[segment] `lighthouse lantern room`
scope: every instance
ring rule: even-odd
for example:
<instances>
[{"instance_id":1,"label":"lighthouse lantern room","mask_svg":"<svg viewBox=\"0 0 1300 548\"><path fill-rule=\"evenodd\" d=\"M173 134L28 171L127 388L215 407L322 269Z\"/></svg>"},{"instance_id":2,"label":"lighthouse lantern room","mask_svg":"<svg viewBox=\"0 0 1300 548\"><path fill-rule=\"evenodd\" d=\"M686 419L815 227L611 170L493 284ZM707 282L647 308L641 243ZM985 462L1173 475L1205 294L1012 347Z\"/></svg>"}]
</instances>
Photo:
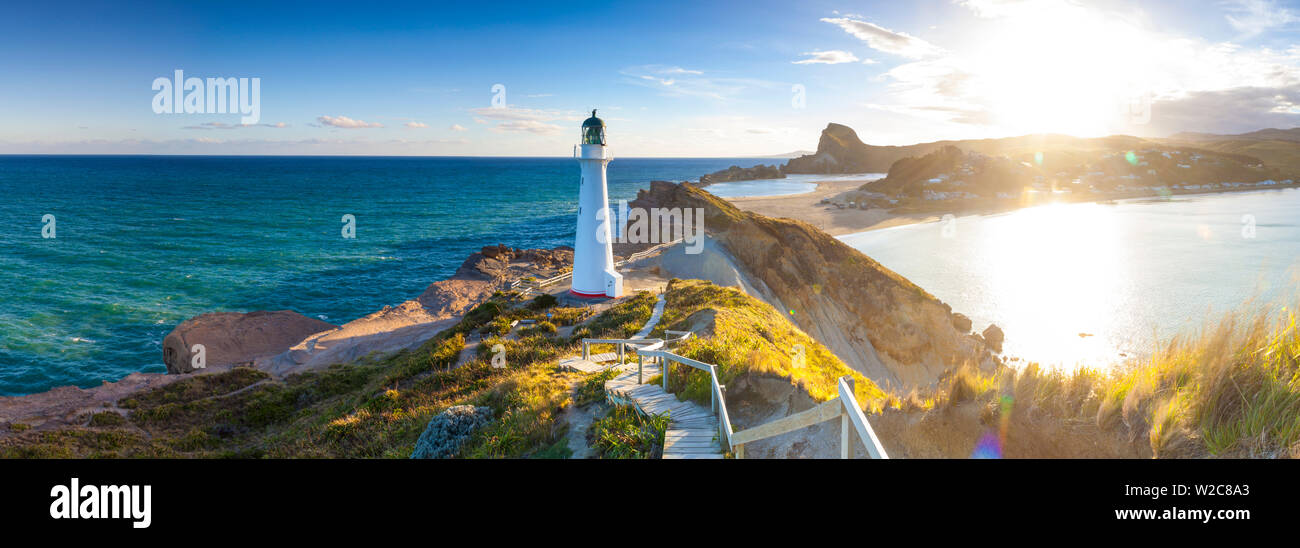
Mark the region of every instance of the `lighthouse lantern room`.
<instances>
[{"instance_id":1,"label":"lighthouse lantern room","mask_svg":"<svg viewBox=\"0 0 1300 548\"><path fill-rule=\"evenodd\" d=\"M575 150L575 157L580 165L580 184L572 278L570 293L575 296L589 298L609 297L614 298L621 296L623 291L623 277L615 270L611 244L614 219L608 205L608 193L606 175L606 166L612 158L606 148L605 124L592 110L592 116L583 122L581 143Z\"/></svg>"}]
</instances>

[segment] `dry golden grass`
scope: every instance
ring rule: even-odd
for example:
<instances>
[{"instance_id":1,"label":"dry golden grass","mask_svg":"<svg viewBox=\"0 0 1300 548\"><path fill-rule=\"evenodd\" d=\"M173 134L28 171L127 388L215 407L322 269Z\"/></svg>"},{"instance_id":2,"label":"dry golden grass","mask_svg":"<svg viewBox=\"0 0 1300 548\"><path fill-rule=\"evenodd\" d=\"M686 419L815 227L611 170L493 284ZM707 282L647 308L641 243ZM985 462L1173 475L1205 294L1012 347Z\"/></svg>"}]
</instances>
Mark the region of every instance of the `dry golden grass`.
<instances>
[{"instance_id":1,"label":"dry golden grass","mask_svg":"<svg viewBox=\"0 0 1300 548\"><path fill-rule=\"evenodd\" d=\"M1094 369L1044 371L1033 364L1019 371L1007 370L989 376L967 367L954 372L934 398L941 403L952 404L978 399L1010 398L1017 404L1061 418L1094 420L1100 429L1122 428L1146 438L1155 457L1277 457L1300 456L1300 337L1294 313L1283 309L1281 313L1270 315L1265 308L1252 313L1231 314L1194 335L1174 339L1145 360L1104 374Z\"/></svg>"}]
</instances>

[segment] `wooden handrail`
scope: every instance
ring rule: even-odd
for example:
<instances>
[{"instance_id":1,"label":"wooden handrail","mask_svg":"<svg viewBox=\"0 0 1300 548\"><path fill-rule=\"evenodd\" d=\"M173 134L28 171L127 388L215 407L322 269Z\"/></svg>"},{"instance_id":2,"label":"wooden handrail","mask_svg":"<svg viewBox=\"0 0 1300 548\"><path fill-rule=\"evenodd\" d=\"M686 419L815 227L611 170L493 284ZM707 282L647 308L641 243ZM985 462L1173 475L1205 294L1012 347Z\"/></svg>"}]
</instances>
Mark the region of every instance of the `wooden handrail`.
<instances>
[{"instance_id":1,"label":"wooden handrail","mask_svg":"<svg viewBox=\"0 0 1300 548\"><path fill-rule=\"evenodd\" d=\"M847 422L851 422L856 429L862 442L872 459L888 459L887 454L857 403L850 376L840 377L838 384L839 398L843 403ZM849 447L847 431L847 426L842 426L842 447ZM848 449L842 449L842 458L849 458Z\"/></svg>"},{"instance_id":2,"label":"wooden handrail","mask_svg":"<svg viewBox=\"0 0 1300 548\"><path fill-rule=\"evenodd\" d=\"M638 384L643 383L642 366L643 358L658 358L662 366L661 372L663 387L667 392L671 361L709 373L712 410L718 417L720 443L738 458L743 458L745 445L837 418L841 418L841 458L850 458L852 451L851 434L854 429L871 459L889 459L889 457L856 401L852 376L846 375L837 379L838 397L819 404L810 409L739 432L733 430L727 407L725 386L719 382L717 366L681 356L661 349L674 340L652 339L583 339L583 357L588 357L588 345L592 343L620 344L620 363L622 363L622 346L650 344L638 350ZM665 331L666 334L683 334L677 341L690 337L690 332Z\"/></svg>"},{"instance_id":3,"label":"wooden handrail","mask_svg":"<svg viewBox=\"0 0 1300 548\"><path fill-rule=\"evenodd\" d=\"M877 459L889 459L887 454L857 403L851 376L846 375L838 379L837 386L839 397L819 404L810 409L736 433L731 437L735 455L739 458L743 458L745 444L780 435L837 418L841 418L841 458L850 458L852 445L850 426L855 430L867 451L870 458Z\"/></svg>"}]
</instances>

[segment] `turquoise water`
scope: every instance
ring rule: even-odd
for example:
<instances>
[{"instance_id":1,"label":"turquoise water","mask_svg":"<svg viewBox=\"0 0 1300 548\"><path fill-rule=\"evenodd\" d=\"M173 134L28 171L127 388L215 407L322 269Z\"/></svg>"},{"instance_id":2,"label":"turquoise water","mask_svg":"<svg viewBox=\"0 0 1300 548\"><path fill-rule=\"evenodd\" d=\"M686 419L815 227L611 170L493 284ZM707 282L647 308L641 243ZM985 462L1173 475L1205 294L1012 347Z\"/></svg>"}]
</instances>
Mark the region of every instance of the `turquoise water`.
<instances>
[{"instance_id":1,"label":"turquoise water","mask_svg":"<svg viewBox=\"0 0 1300 548\"><path fill-rule=\"evenodd\" d=\"M466 257L483 246L501 243L515 247L572 246L578 167L570 158L178 157L100 157L0 156L0 396L31 393L62 385L92 386L136 371L163 372L160 341L176 324L202 312L290 309L338 324L419 295L429 283L450 276ZM753 166L758 159L618 159L609 166L611 200L630 199L652 179L687 180L734 165ZM356 216L356 239L342 238L343 215ZM55 239L42 238L43 215L55 215Z\"/></svg>"},{"instance_id":2,"label":"turquoise water","mask_svg":"<svg viewBox=\"0 0 1300 548\"><path fill-rule=\"evenodd\" d=\"M1300 251L1300 190L1286 190L1174 197L1168 200L1134 200L1111 204L1076 204L1041 206L998 215L974 216L842 236L841 240L882 262L971 318L979 332L992 322L1006 330L1006 353L1045 364L1098 366L1150 354L1157 344L1190 333L1247 304L1275 311L1295 302Z\"/></svg>"}]
</instances>

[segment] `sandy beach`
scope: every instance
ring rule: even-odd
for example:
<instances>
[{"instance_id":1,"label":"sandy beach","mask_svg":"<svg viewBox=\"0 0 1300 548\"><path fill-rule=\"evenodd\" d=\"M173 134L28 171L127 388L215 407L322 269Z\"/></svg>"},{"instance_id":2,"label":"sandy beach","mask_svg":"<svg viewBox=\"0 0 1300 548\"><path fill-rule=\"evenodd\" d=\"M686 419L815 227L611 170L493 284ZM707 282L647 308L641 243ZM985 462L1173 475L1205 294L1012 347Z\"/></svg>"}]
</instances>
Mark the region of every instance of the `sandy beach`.
<instances>
[{"instance_id":1,"label":"sandy beach","mask_svg":"<svg viewBox=\"0 0 1300 548\"><path fill-rule=\"evenodd\" d=\"M816 190L808 193L777 196L727 198L729 202L742 210L755 212L767 216L800 220L811 224L833 236L922 222L939 220L941 215L924 213L910 214L895 214L883 209L841 209L834 206L820 203L823 199L832 198L842 193L855 190L869 179L818 182Z\"/></svg>"}]
</instances>

